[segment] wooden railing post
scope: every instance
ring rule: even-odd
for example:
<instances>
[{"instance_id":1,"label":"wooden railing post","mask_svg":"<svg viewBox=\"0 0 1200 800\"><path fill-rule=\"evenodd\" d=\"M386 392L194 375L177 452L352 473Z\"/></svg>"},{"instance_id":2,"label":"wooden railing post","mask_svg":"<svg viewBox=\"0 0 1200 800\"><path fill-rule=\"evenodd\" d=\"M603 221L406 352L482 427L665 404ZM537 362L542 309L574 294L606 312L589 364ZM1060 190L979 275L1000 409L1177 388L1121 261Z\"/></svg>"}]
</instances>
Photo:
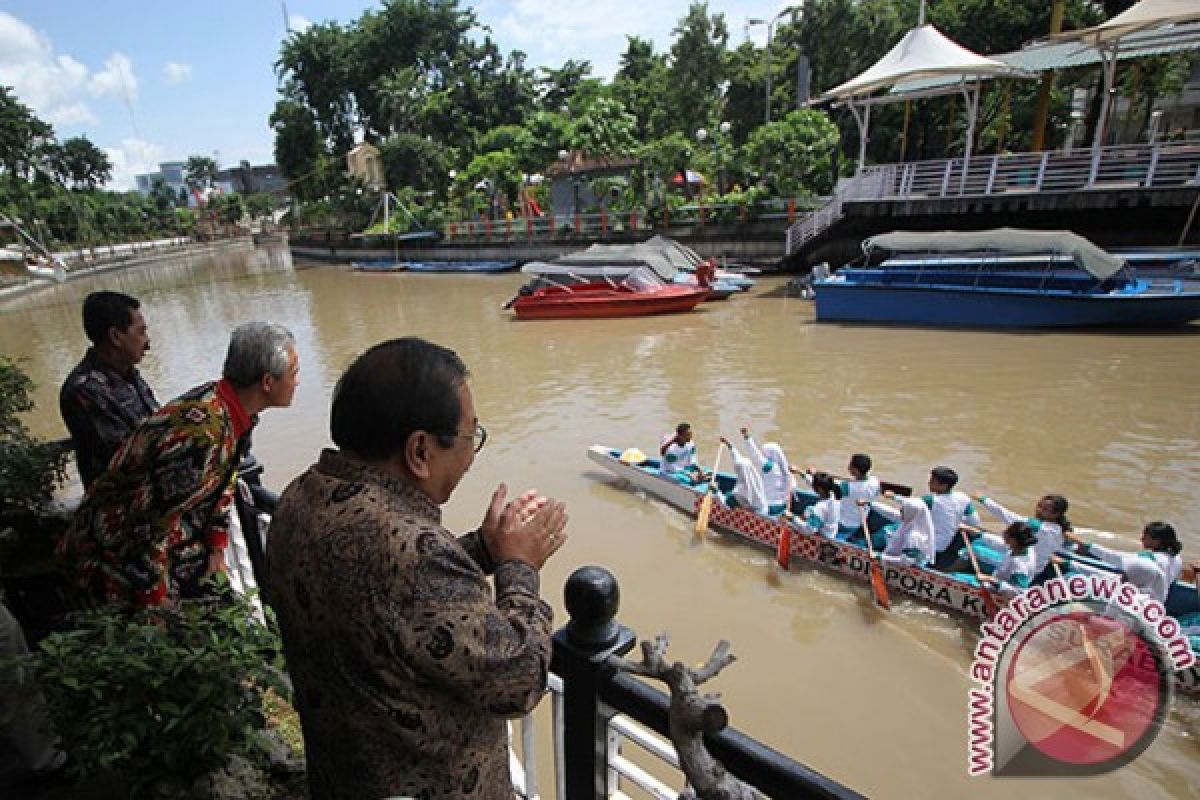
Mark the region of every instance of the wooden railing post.
<instances>
[{"instance_id":1,"label":"wooden railing post","mask_svg":"<svg viewBox=\"0 0 1200 800\"><path fill-rule=\"evenodd\" d=\"M610 655L624 655L633 648L637 638L632 630L619 624L615 619L619 604L619 587L612 573L601 567L587 566L578 569L568 578L564 591L565 605L570 618L566 626L553 635L552 671L563 679L563 749L565 785L563 795L571 800L587 800L610 796L607 785L606 742L606 721L600 715L600 688L616 671L605 663Z\"/></svg>"}]
</instances>

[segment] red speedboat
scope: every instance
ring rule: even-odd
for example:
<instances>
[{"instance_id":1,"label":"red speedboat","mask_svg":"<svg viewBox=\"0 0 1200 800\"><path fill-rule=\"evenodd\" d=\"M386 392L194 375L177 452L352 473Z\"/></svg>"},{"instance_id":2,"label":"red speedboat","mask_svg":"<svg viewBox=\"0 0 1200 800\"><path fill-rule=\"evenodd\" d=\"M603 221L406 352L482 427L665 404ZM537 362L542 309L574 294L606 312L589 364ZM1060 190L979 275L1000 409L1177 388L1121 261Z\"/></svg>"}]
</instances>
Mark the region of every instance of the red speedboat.
<instances>
[{"instance_id":1,"label":"red speedboat","mask_svg":"<svg viewBox=\"0 0 1200 800\"><path fill-rule=\"evenodd\" d=\"M609 318L650 315L690 311L708 297L709 289L694 286L667 284L640 268L618 283L607 280L585 281L569 284L554 283L530 289L525 287L509 304L519 319Z\"/></svg>"}]
</instances>

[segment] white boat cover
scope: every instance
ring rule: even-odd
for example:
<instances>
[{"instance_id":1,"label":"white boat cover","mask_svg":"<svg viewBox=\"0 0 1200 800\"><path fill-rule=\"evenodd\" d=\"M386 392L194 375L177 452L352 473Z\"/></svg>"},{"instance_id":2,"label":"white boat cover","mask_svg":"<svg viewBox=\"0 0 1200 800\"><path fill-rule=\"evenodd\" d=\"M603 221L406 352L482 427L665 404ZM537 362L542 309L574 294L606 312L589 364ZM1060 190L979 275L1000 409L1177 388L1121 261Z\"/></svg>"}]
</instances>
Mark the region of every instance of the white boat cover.
<instances>
[{"instance_id":1,"label":"white boat cover","mask_svg":"<svg viewBox=\"0 0 1200 800\"><path fill-rule=\"evenodd\" d=\"M691 264L686 248L673 240L658 235L645 242L627 245L595 244L582 251L568 254L548 262L531 262L523 266L521 271L527 274L557 276L577 276L583 278L622 278L638 267L647 267L655 273L665 282L671 282L680 269L691 269Z\"/></svg>"},{"instance_id":2,"label":"white boat cover","mask_svg":"<svg viewBox=\"0 0 1200 800\"><path fill-rule=\"evenodd\" d=\"M907 232L899 231L873 236L864 241L864 250L882 249L894 252L914 253L931 252L985 252L1028 254L1065 254L1070 256L1078 267L1087 271L1099 280L1107 279L1125 266L1125 260L1109 253L1071 231L1047 231L1010 228L999 228L980 231Z\"/></svg>"},{"instance_id":3,"label":"white boat cover","mask_svg":"<svg viewBox=\"0 0 1200 800\"><path fill-rule=\"evenodd\" d=\"M1135 32L1151 28L1157 28L1172 24L1200 20L1200 3L1195 0L1142 0L1125 11L1098 25L1091 28L1069 31L1049 37L1054 40L1080 40L1096 46L1115 41Z\"/></svg>"},{"instance_id":4,"label":"white boat cover","mask_svg":"<svg viewBox=\"0 0 1200 800\"><path fill-rule=\"evenodd\" d=\"M854 78L822 94L814 102L864 95L904 81L952 75L964 79L984 78L1023 73L1010 65L978 54L954 42L930 24L910 30L886 55L865 71Z\"/></svg>"}]
</instances>

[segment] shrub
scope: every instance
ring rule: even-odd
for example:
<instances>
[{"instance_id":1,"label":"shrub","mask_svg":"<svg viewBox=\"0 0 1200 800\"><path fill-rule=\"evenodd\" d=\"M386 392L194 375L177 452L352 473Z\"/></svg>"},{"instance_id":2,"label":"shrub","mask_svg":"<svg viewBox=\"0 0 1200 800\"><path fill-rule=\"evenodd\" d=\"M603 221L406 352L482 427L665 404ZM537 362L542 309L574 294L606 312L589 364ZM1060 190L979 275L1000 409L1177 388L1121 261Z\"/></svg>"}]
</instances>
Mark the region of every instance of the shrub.
<instances>
[{"instance_id":1,"label":"shrub","mask_svg":"<svg viewBox=\"0 0 1200 800\"><path fill-rule=\"evenodd\" d=\"M29 394L34 385L17 364L6 356L0 355L0 515L8 516L15 512L37 512L43 509L51 498L53 491L63 481L66 454L55 445L38 440L31 435L19 418L19 414L32 410L33 404Z\"/></svg>"},{"instance_id":2,"label":"shrub","mask_svg":"<svg viewBox=\"0 0 1200 800\"><path fill-rule=\"evenodd\" d=\"M260 737L265 725L262 694L266 689L287 692L277 636L252 620L246 600L236 596L218 601L184 601L177 610L159 609L132 612L104 609L80 614L74 630L46 637L30 664L44 693L55 726L71 759L68 763L78 780L122 786L130 797L180 797L196 791L197 781L228 765L234 756L259 756L269 745Z\"/></svg>"}]
</instances>

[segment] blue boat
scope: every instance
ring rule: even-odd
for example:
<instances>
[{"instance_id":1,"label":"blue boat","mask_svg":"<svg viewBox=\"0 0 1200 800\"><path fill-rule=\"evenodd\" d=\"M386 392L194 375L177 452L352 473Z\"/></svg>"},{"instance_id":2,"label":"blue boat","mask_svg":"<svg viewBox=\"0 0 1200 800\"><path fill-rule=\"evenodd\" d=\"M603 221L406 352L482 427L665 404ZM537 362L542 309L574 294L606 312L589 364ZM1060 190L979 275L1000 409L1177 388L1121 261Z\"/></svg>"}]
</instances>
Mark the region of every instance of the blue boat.
<instances>
[{"instance_id":1,"label":"blue boat","mask_svg":"<svg viewBox=\"0 0 1200 800\"><path fill-rule=\"evenodd\" d=\"M405 263L393 260L370 260L352 261L351 266L356 271L375 273L393 273L405 271L406 269Z\"/></svg>"},{"instance_id":2,"label":"blue boat","mask_svg":"<svg viewBox=\"0 0 1200 800\"><path fill-rule=\"evenodd\" d=\"M479 260L475 261L411 261L401 262L408 271L424 273L500 273L514 270L518 265L518 261L508 260Z\"/></svg>"},{"instance_id":3,"label":"blue boat","mask_svg":"<svg viewBox=\"0 0 1200 800\"><path fill-rule=\"evenodd\" d=\"M1191 262L1172 272L1157 264L1151 272L1141 273L1124 258L1108 253L1071 232L1000 229L974 232L896 232L872 237L863 242L868 259L879 250L900 255L872 266L845 267L829 277L813 282L818 320L977 328L1176 327L1200 319L1200 281Z\"/></svg>"}]
</instances>

